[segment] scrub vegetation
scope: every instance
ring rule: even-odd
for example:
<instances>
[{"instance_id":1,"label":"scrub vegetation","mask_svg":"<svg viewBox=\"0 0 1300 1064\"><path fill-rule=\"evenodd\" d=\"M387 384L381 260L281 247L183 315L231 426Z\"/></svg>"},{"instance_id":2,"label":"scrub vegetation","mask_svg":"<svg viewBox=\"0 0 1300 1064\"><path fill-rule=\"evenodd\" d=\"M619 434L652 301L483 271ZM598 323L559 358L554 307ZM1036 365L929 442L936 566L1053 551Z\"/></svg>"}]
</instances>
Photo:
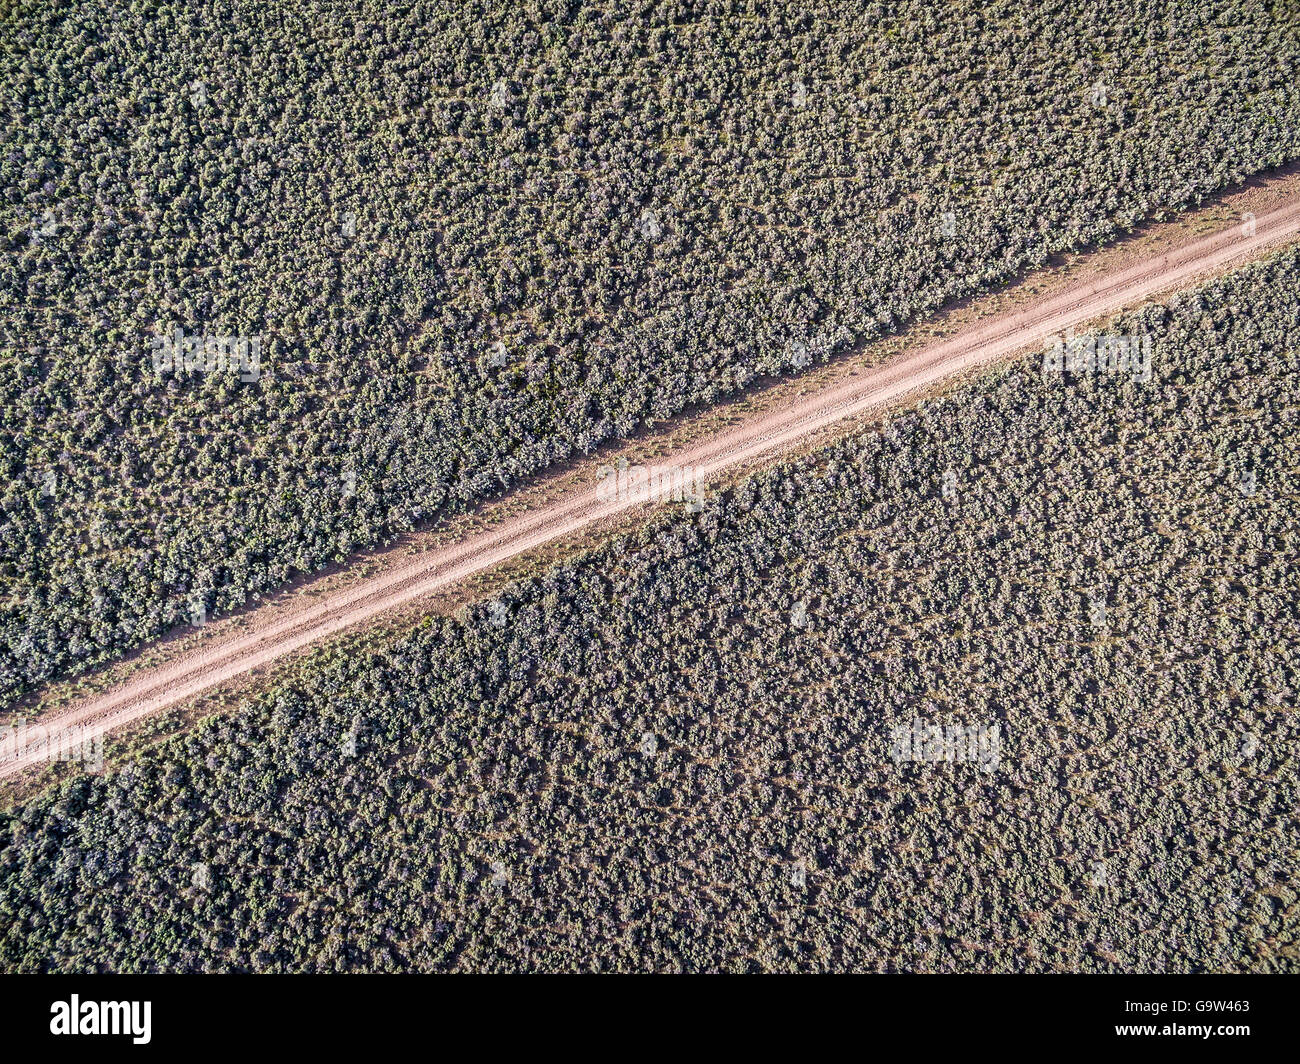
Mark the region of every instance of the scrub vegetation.
<instances>
[{"instance_id":1,"label":"scrub vegetation","mask_svg":"<svg viewBox=\"0 0 1300 1064\"><path fill-rule=\"evenodd\" d=\"M861 433L710 496L697 513L678 508L589 555L520 584L458 619L433 619L378 654L329 661L105 775L75 778L0 816L0 969L13 970L1300 971L1297 793L1297 475L1300 464L1300 253L1292 251L1115 322L1116 335L1151 337L1150 380L1120 372L1045 372L1041 355L1017 362ZM983 738L936 761L897 738L935 725Z\"/></svg>"}]
</instances>

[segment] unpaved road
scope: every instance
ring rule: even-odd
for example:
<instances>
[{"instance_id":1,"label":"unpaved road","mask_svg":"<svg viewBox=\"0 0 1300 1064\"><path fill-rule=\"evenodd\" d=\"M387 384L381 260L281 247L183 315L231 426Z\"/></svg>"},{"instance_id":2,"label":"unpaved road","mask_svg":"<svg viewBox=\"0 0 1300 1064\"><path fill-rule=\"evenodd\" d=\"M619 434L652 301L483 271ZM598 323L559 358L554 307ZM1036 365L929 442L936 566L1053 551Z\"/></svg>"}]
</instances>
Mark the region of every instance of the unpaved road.
<instances>
[{"instance_id":1,"label":"unpaved road","mask_svg":"<svg viewBox=\"0 0 1300 1064\"><path fill-rule=\"evenodd\" d=\"M857 374L803 394L783 408L753 416L656 458L656 465L691 468L704 481L741 465L788 450L826 427L873 410L908 393L930 387L953 375L986 366L1042 344L1044 339L1276 249L1300 236L1300 195L1292 191L1283 204L1257 216L1252 233L1238 223L1208 236L1196 238L1030 304L1027 308L963 328L954 335ZM187 701L311 644L395 610L539 546L573 534L645 502L635 492L610 499L611 480L598 481L594 462L590 479L549 502L456 542L392 564L385 572L275 611L263 607L251 612L242 628L228 629L171 660L138 671L119 684L38 721L50 730L80 725L96 735ZM0 762L0 778L13 775L45 758L38 752L23 752Z\"/></svg>"}]
</instances>

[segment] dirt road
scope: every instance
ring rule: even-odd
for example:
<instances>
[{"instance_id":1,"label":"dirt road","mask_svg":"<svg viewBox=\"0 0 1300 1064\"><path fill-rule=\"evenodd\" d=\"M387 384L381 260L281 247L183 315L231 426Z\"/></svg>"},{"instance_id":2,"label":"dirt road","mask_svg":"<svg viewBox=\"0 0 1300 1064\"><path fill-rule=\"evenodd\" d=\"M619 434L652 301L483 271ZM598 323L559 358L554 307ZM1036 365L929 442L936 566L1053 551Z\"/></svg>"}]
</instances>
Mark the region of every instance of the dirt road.
<instances>
[{"instance_id":1,"label":"dirt road","mask_svg":"<svg viewBox=\"0 0 1300 1064\"><path fill-rule=\"evenodd\" d=\"M1212 235L1199 237L1028 305L1025 309L968 326L945 339L801 395L781 409L764 412L655 458L659 466L689 468L706 481L747 462L781 453L828 426L867 413L906 394L932 386L953 375L986 366L1028 349L1042 347L1044 339L1278 248L1300 236L1300 196L1293 192L1285 202L1254 219L1253 229L1238 222ZM645 502L637 491L619 492L624 480L598 479L594 460L589 476L553 500L451 544L391 564L386 571L284 608L253 610L243 625L217 633L172 660L138 670L119 685L41 719L48 730L78 725L98 734L189 700L297 650L374 619L543 544L574 533ZM0 778L18 773L38 758L22 752L0 764Z\"/></svg>"}]
</instances>

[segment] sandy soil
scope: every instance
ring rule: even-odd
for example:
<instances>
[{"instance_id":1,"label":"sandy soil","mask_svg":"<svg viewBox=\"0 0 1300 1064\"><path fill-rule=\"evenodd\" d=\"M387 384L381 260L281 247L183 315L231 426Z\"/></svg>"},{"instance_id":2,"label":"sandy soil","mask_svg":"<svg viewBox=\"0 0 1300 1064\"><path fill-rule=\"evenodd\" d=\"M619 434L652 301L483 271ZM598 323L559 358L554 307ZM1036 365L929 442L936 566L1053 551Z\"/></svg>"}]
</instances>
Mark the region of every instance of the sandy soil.
<instances>
[{"instance_id":1,"label":"sandy soil","mask_svg":"<svg viewBox=\"0 0 1300 1064\"><path fill-rule=\"evenodd\" d=\"M657 465L689 468L703 482L716 482L824 436L828 430L843 432L886 405L1042 345L1045 337L1065 332L1277 249L1300 236L1300 181L1293 175L1255 182L1233 202L1259 206L1252 233L1220 203L1213 217L1220 228L1200 236L1184 217L1174 238L1153 252L1149 233L1140 255L1121 246L1094 255L1101 270L1067 284L1046 283L1035 273L1018 282L1019 307L995 313L978 312L948 336L901 349L882 362L865 357L784 385L780 400L750 411L748 401L730 405L738 417L682 442L680 431L658 442L638 440L638 452ZM600 529L649 506L643 492L610 490L628 486L626 474L600 478L606 459L585 459L526 493L527 505L504 498L461 539L434 536L424 550L406 544L370 555L361 574L359 563L322 581L312 594L287 594L244 613L236 621L213 624L102 689L39 716L49 730L79 725L101 734L190 701L344 631L376 622L553 541ZM22 753L0 763L0 778L12 776L37 763L38 758Z\"/></svg>"}]
</instances>

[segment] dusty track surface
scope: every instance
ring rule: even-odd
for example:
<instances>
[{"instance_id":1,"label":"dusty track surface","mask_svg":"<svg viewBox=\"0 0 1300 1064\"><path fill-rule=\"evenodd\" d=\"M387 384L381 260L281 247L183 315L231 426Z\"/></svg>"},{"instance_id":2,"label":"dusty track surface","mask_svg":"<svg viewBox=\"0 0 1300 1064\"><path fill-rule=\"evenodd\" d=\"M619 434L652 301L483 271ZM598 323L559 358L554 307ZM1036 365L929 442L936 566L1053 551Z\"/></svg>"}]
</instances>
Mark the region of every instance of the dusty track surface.
<instances>
[{"instance_id":1,"label":"dusty track surface","mask_svg":"<svg viewBox=\"0 0 1300 1064\"><path fill-rule=\"evenodd\" d=\"M691 468L705 482L798 447L834 425L842 426L903 397L1041 345L1045 339L1274 250L1300 237L1300 190L1290 181L1284 201L1259 214L1250 233L1238 221L1209 235L1190 238L1157 254L1133 258L1098 277L1066 287L1019 310L969 324L948 337L806 390L779 408L766 410L655 456L656 465ZM506 516L500 523L410 557L390 558L384 571L291 603L255 608L236 626L218 627L169 660L137 670L121 683L39 719L48 730L79 726L100 734L188 701L334 635L378 619L545 544L590 529L647 503L636 491L611 498L610 480L599 480L592 460L582 477L570 477L561 492L535 508ZM17 774L44 757L23 755L0 762L0 778Z\"/></svg>"}]
</instances>

